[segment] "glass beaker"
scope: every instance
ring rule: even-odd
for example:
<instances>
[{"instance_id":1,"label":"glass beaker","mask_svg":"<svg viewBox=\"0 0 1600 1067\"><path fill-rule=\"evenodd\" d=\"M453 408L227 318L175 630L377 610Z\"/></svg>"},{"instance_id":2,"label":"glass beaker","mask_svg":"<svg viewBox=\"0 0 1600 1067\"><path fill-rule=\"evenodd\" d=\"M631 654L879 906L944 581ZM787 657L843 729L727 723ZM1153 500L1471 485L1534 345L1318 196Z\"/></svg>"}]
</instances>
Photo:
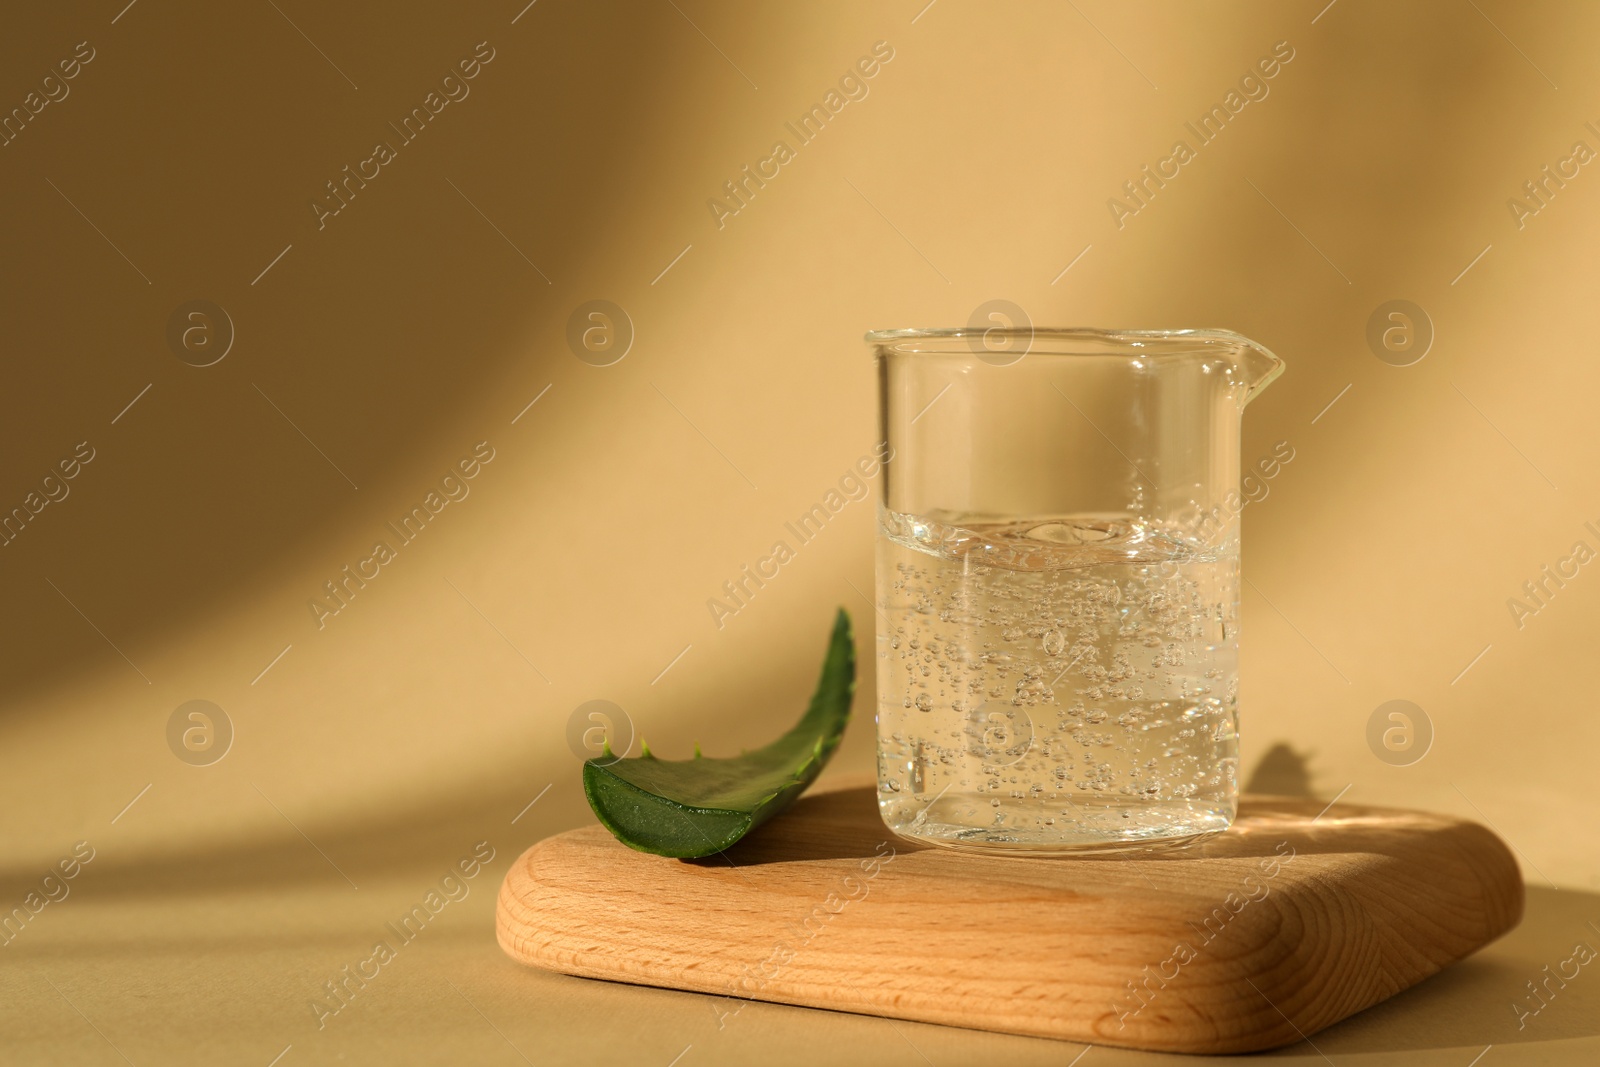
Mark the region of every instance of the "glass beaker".
<instances>
[{"instance_id":1,"label":"glass beaker","mask_svg":"<svg viewBox=\"0 0 1600 1067\"><path fill-rule=\"evenodd\" d=\"M882 436L890 447L881 485L876 568L879 804L885 823L899 835L944 846L1030 852L1120 847L1226 829L1235 815L1238 790L1237 682L1241 415L1245 405L1283 370L1283 362L1258 344L1226 330L1119 331L1021 328L874 331L866 336L877 352Z\"/></svg>"}]
</instances>

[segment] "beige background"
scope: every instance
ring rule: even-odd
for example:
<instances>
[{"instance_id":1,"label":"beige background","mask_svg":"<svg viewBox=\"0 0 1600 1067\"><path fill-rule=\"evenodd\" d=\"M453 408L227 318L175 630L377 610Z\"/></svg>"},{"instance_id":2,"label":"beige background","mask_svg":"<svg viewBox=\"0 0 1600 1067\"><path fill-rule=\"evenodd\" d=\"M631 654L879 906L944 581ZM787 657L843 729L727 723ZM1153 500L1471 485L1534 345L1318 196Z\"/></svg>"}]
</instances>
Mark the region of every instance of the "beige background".
<instances>
[{"instance_id":1,"label":"beige background","mask_svg":"<svg viewBox=\"0 0 1600 1067\"><path fill-rule=\"evenodd\" d=\"M1520 1032L1510 1005L1578 940L1600 945L1591 665L1600 587L1587 566L1519 630L1506 604L1600 520L1592 431L1597 379L1589 330L1600 179L1586 166L1519 228L1506 202L1580 140L1599 150L1598 12L1584 4L960 4L535 3L426 6L108 2L13 12L0 46L0 110L17 106L83 40L95 56L0 154L8 357L0 366L0 510L16 507L83 440L96 456L1 554L0 755L6 909L81 839L97 851L71 888L1 951L8 1063L261 1062L484 1062L682 1062L1064 1061L1060 1045L757 1005L719 1032L709 999L527 974L492 945L492 890L509 857L544 835L588 821L566 722L585 699L616 701L661 754L730 753L768 737L804 704L833 606L845 604L870 650L871 503L853 504L720 630L705 605L872 446L875 384L861 333L876 326L961 324L986 299L1014 300L1037 324L1233 328L1277 351L1290 369L1248 412L1245 459L1289 441L1296 457L1245 512L1244 736L1247 768L1284 743L1263 782L1291 788L1301 761L1318 796L1440 809L1490 822L1520 852L1532 890L1524 929L1457 970L1317 1040L1337 1062L1465 1063L1579 1062L1600 1047L1600 979L1584 975ZM319 1033L306 1002L480 839L499 858L364 995ZM1295 51L1269 88L1120 230L1106 204L1281 40ZM416 541L320 630L307 603L482 440L496 455ZM881 40L895 53L854 100L722 229L705 204ZM320 231L309 203L485 40L495 58ZM1420 364L1387 366L1366 345L1367 317L1393 298L1424 307L1437 335ZM168 349L168 316L193 298L220 304L237 332L225 359L197 369ZM568 317L593 298L625 308L636 336L624 360L596 368L568 350ZM167 719L192 698L221 706L237 733L224 759L195 768L168 750ZM1396 697L1421 706L1436 737L1419 763L1390 767L1367 747L1367 717ZM837 773L871 771L871 704L861 699Z\"/></svg>"}]
</instances>

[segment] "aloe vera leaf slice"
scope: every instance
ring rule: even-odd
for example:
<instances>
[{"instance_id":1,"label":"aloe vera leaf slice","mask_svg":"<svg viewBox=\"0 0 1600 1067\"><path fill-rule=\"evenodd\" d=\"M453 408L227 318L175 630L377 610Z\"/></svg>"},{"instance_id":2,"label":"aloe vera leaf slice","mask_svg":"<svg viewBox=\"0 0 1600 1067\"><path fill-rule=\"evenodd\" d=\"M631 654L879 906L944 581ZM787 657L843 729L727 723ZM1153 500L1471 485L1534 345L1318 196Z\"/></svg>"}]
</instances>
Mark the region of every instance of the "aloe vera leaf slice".
<instances>
[{"instance_id":1,"label":"aloe vera leaf slice","mask_svg":"<svg viewBox=\"0 0 1600 1067\"><path fill-rule=\"evenodd\" d=\"M816 690L805 713L792 729L770 744L732 758L696 758L679 761L662 760L650 754L618 760L604 758L587 760L583 769L584 792L599 821L623 843L639 851L679 858L697 858L723 851L797 798L815 779L837 747L849 718L855 683L855 652L849 614L841 607L836 616Z\"/></svg>"}]
</instances>

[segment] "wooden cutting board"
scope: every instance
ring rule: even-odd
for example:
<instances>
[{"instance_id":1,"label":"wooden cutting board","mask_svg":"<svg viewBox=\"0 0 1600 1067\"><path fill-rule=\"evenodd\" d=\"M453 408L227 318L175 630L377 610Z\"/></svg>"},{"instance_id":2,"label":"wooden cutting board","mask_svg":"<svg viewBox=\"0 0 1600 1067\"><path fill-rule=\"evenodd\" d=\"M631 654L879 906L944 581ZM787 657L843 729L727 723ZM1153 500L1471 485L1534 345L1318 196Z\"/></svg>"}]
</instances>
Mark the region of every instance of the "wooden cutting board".
<instances>
[{"instance_id":1,"label":"wooden cutting board","mask_svg":"<svg viewBox=\"0 0 1600 1067\"><path fill-rule=\"evenodd\" d=\"M505 877L497 908L498 942L514 960L567 974L1019 1034L1176 1052L1233 1054L1291 1044L1421 981L1509 930L1521 917L1524 888L1514 859L1496 835L1476 824L1434 814L1373 808L1298 799L1246 797L1233 830L1184 846L1108 856L994 857L920 846L887 832L869 787L813 794L721 857L684 862L632 852L597 825L548 838L523 853Z\"/></svg>"}]
</instances>

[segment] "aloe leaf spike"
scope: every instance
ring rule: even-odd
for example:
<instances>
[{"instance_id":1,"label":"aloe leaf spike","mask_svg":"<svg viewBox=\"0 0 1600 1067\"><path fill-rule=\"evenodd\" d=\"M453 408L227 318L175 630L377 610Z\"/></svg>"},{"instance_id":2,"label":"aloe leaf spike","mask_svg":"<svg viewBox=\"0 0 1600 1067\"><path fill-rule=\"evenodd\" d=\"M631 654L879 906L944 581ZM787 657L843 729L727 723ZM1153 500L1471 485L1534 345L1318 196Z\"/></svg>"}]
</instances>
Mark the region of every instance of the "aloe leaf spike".
<instances>
[{"instance_id":1,"label":"aloe leaf spike","mask_svg":"<svg viewBox=\"0 0 1600 1067\"><path fill-rule=\"evenodd\" d=\"M837 747L849 717L855 685L855 651L849 614L838 609L815 694L797 724L774 742L731 758L709 758L696 751L694 759L676 761L659 759L644 748L641 757L589 759L583 767L585 795L600 822L623 843L639 851L679 858L697 858L721 852L790 804L813 782Z\"/></svg>"}]
</instances>

